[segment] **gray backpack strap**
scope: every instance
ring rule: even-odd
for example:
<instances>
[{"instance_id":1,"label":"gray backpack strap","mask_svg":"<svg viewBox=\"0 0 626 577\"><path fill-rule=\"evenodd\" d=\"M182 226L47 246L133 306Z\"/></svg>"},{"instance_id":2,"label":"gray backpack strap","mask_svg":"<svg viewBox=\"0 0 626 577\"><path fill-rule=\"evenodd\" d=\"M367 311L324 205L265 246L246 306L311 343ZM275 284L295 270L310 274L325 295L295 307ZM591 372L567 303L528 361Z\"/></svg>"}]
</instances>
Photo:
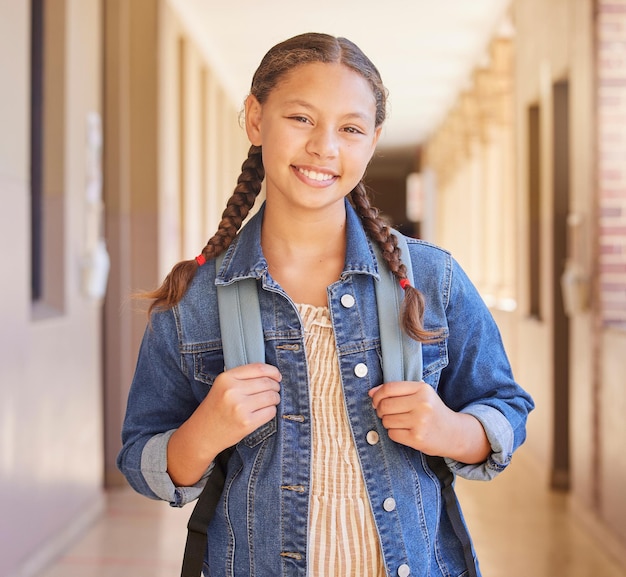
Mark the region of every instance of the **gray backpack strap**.
<instances>
[{"instance_id":1,"label":"gray backpack strap","mask_svg":"<svg viewBox=\"0 0 626 577\"><path fill-rule=\"evenodd\" d=\"M225 369L256 362L265 362L265 352L260 310L258 299L256 279L247 278L228 285L217 286L219 318L223 349ZM220 269L225 253L222 253L216 260L216 272Z\"/></svg>"},{"instance_id":2,"label":"gray backpack strap","mask_svg":"<svg viewBox=\"0 0 626 577\"><path fill-rule=\"evenodd\" d=\"M375 284L377 307L380 331L381 353L384 382L403 381L401 380L422 381L422 363L421 344L407 336L402 330L399 320L399 313L403 296L403 290L393 275L388 269L378 246L374 244L374 248L378 263L380 281ZM413 285L413 272L407 242L403 235L392 230L401 251L402 261L407 269L407 277Z\"/></svg>"}]
</instances>

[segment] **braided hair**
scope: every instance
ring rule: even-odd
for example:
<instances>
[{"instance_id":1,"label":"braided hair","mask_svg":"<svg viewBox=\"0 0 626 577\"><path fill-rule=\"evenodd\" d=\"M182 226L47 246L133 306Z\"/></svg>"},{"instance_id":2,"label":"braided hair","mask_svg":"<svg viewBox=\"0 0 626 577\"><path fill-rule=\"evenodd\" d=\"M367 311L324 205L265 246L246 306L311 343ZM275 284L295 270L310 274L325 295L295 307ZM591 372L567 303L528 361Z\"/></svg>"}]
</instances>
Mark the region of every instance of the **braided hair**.
<instances>
[{"instance_id":1,"label":"braided hair","mask_svg":"<svg viewBox=\"0 0 626 577\"><path fill-rule=\"evenodd\" d=\"M262 60L253 77L250 92L262 106L281 78L296 67L315 62L330 63L340 63L355 71L368 81L375 97L376 107L375 126L383 125L386 115L387 91L376 67L354 43L346 39L318 33L307 33L296 36L278 44L269 50ZM208 260L217 256L230 245L253 206L260 191L265 174L260 146L251 146L232 195L228 200L216 233L210 238L198 257L177 263L158 289L144 295L152 301L149 312L172 308L182 299L198 268ZM375 207L371 205L365 186L362 181L350 192L350 199L370 239L378 245L390 270L405 290L401 315L402 329L412 338L421 342L431 339L437 335L424 329L422 322L425 307L423 297L419 291L410 285L395 238Z\"/></svg>"}]
</instances>

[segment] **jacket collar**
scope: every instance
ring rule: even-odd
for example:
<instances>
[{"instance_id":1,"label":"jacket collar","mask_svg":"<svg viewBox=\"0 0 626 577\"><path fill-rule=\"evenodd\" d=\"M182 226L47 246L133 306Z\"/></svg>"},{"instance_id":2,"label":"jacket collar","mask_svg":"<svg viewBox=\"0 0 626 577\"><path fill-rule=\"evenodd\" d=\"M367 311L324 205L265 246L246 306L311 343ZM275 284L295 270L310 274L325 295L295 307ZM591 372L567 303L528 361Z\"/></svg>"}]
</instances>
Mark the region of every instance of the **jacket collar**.
<instances>
[{"instance_id":1,"label":"jacket collar","mask_svg":"<svg viewBox=\"0 0 626 577\"><path fill-rule=\"evenodd\" d=\"M261 246L261 231L265 202L259 210L241 230L227 250L216 278L216 285L223 285L247 278L253 278L258 279L268 275L268 264L263 254ZM342 279L351 274L368 274L379 280L379 274L376 260L371 243L366 235L359 217L346 198L346 232L347 238L345 264Z\"/></svg>"}]
</instances>

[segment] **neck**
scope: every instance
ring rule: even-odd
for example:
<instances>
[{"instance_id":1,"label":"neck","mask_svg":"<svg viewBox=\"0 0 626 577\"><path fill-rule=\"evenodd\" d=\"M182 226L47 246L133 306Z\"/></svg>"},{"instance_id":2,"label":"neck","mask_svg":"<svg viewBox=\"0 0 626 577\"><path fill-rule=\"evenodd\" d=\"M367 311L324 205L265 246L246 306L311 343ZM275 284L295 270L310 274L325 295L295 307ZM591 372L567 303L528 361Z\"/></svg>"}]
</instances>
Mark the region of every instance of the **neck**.
<instances>
[{"instance_id":1,"label":"neck","mask_svg":"<svg viewBox=\"0 0 626 577\"><path fill-rule=\"evenodd\" d=\"M277 210L270 204L266 204L261 237L262 249L268 264L270 274L296 303L307 303L317 306L327 306L327 287L338 279L344 266L346 241L345 236L346 219L345 206L340 202L340 209L309 212L305 215Z\"/></svg>"},{"instance_id":2,"label":"neck","mask_svg":"<svg viewBox=\"0 0 626 577\"><path fill-rule=\"evenodd\" d=\"M265 207L261 241L265 253L279 250L284 254L311 254L332 252L336 253L339 248L344 253L345 241L346 212L344 203L339 203L335 206L318 211L296 212L291 211L288 215L268 202Z\"/></svg>"}]
</instances>

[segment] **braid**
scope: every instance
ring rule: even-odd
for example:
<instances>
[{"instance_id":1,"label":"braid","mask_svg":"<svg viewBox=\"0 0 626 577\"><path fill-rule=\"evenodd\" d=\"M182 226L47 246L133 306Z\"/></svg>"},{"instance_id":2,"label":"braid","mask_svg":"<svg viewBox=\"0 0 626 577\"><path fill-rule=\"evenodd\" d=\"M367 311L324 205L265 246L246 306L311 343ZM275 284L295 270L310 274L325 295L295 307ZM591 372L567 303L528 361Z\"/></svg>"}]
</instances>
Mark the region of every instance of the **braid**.
<instances>
[{"instance_id":1,"label":"braid","mask_svg":"<svg viewBox=\"0 0 626 577\"><path fill-rule=\"evenodd\" d=\"M420 342L428 341L441 337L438 333L426 330L423 326L423 318L425 310L425 303L423 295L417 289L403 281L407 281L407 269L401 260L400 250L397 245L397 241L390 228L379 215L380 211L371 205L365 186L362 181L352 191L351 196L353 204L362 221L364 227L368 235L380 248L383 258L387 264L389 269L404 289L405 294L401 309L401 324L404 331L413 339Z\"/></svg>"},{"instance_id":2,"label":"braid","mask_svg":"<svg viewBox=\"0 0 626 577\"><path fill-rule=\"evenodd\" d=\"M200 254L196 259L182 261L175 265L158 289L141 295L145 298L153 300L149 308L149 314L156 310L166 310L176 305L183 297L202 262L217 256L231 244L242 224L252 208L261 189L265 173L262 159L261 146L251 146L246 159L242 165L241 172L232 196L228 200L216 233L210 238Z\"/></svg>"}]
</instances>

